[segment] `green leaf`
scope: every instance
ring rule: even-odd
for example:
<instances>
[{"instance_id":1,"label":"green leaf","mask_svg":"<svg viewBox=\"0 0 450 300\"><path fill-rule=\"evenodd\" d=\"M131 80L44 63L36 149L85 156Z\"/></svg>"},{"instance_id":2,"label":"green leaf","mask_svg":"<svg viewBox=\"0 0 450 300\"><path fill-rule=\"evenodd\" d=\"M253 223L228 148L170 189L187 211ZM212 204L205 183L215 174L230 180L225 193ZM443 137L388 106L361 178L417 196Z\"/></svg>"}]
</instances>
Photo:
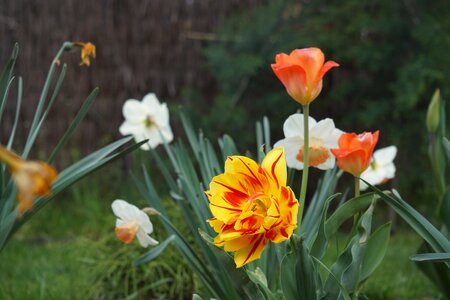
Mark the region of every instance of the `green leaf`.
<instances>
[{"instance_id":1,"label":"green leaf","mask_svg":"<svg viewBox=\"0 0 450 300\"><path fill-rule=\"evenodd\" d=\"M229 254L222 249L216 246L210 242L206 243L221 263L223 270L231 281L233 290L227 290L228 295L226 299L262 299L264 298L263 294L259 288L257 284L250 279L245 270L245 267L241 268L236 268L234 260ZM212 239L203 232L202 235L206 240L210 241Z\"/></svg>"},{"instance_id":2,"label":"green leaf","mask_svg":"<svg viewBox=\"0 0 450 300\"><path fill-rule=\"evenodd\" d=\"M20 112L22 104L23 82L21 77L19 77L18 83L17 100L16 105L16 109L13 126L10 134L7 146L8 149L11 149L12 146L15 138L15 136L19 122Z\"/></svg>"},{"instance_id":3,"label":"green leaf","mask_svg":"<svg viewBox=\"0 0 450 300\"><path fill-rule=\"evenodd\" d=\"M318 229L321 223L321 217L323 214L323 208L328 197L334 193L337 182L339 178L337 174L337 169L335 168L325 172L322 178L319 182L318 186L311 200L308 208L302 221L300 228L298 229L299 235L304 237L308 246Z\"/></svg>"},{"instance_id":4,"label":"green leaf","mask_svg":"<svg viewBox=\"0 0 450 300\"><path fill-rule=\"evenodd\" d=\"M275 300L276 298L274 294L272 292L268 287L267 279L263 271L258 267L254 270L247 270L247 274L252 281L256 284L266 300Z\"/></svg>"},{"instance_id":5,"label":"green leaf","mask_svg":"<svg viewBox=\"0 0 450 300\"><path fill-rule=\"evenodd\" d=\"M325 224L325 232L327 237L329 238L334 235L342 224L347 220L367 207L378 197L373 193L367 193L355 198L349 200L339 207L336 210L328 219Z\"/></svg>"},{"instance_id":6,"label":"green leaf","mask_svg":"<svg viewBox=\"0 0 450 300\"><path fill-rule=\"evenodd\" d=\"M364 258L369 236L371 231L371 224L375 201L373 198L373 202L361 217L357 223L357 229L356 233L350 241L347 246L334 264L331 269L332 272L348 293L356 291L361 281L360 278L361 265ZM328 277L325 283L326 299L329 300L339 299L342 294L339 287L333 278Z\"/></svg>"},{"instance_id":7,"label":"green leaf","mask_svg":"<svg viewBox=\"0 0 450 300\"><path fill-rule=\"evenodd\" d=\"M294 237L291 237L292 251L287 254L283 259L281 265L281 283L283 294L286 300L291 300L306 299L310 300L317 299L317 285L318 273L308 252L302 240L294 241Z\"/></svg>"},{"instance_id":8,"label":"green leaf","mask_svg":"<svg viewBox=\"0 0 450 300\"><path fill-rule=\"evenodd\" d=\"M435 262L449 262L450 260L450 253L425 253L423 254L419 254L411 256L410 259L417 262L422 262L426 261Z\"/></svg>"},{"instance_id":9,"label":"green leaf","mask_svg":"<svg viewBox=\"0 0 450 300\"><path fill-rule=\"evenodd\" d=\"M360 281L364 281L372 274L382 261L385 255L386 251L388 247L390 236L391 223L389 222L379 227L370 237L368 241L367 246L366 252L364 256L361 268Z\"/></svg>"},{"instance_id":10,"label":"green leaf","mask_svg":"<svg viewBox=\"0 0 450 300\"><path fill-rule=\"evenodd\" d=\"M46 109L41 116L35 126L31 129L28 137L26 142L24 150L22 154L23 157L28 157L29 152L30 152L33 145L45 120L51 109L54 103L59 92L67 70L67 66L68 65L64 64L54 88L53 92Z\"/></svg>"},{"instance_id":11,"label":"green leaf","mask_svg":"<svg viewBox=\"0 0 450 300\"><path fill-rule=\"evenodd\" d=\"M176 236L175 235L171 235L163 242L155 247L146 254L142 256L134 261L133 265L136 266L146 263L147 263L158 257L173 240L175 240Z\"/></svg>"},{"instance_id":12,"label":"green leaf","mask_svg":"<svg viewBox=\"0 0 450 300\"><path fill-rule=\"evenodd\" d=\"M224 162L226 160L228 156L238 155L238 151L235 144L233 140L230 136L225 134L222 138L223 139L219 139L219 146L220 146Z\"/></svg>"},{"instance_id":13,"label":"green leaf","mask_svg":"<svg viewBox=\"0 0 450 300\"><path fill-rule=\"evenodd\" d=\"M339 280L333 273L322 261L317 258L313 256L311 256L314 261L315 261L322 267L326 270L329 276L329 278L332 278L338 286L340 289L341 295L343 296L344 300L351 300L351 299L348 293L342 285Z\"/></svg>"},{"instance_id":14,"label":"green leaf","mask_svg":"<svg viewBox=\"0 0 450 300\"><path fill-rule=\"evenodd\" d=\"M89 110L98 93L99 89L95 88L91 93L84 102L79 111L73 120L71 124L62 137L59 141L49 158L49 163L53 163L62 148L67 142L74 132Z\"/></svg>"},{"instance_id":15,"label":"green leaf","mask_svg":"<svg viewBox=\"0 0 450 300\"><path fill-rule=\"evenodd\" d=\"M19 49L18 44L16 43L13 48L12 53L7 63L0 76L0 119L1 121L2 117L5 106L10 85L11 85L12 76L18 53Z\"/></svg>"},{"instance_id":16,"label":"green leaf","mask_svg":"<svg viewBox=\"0 0 450 300\"><path fill-rule=\"evenodd\" d=\"M371 189L375 192L403 218L433 249L434 251L439 252L450 252L450 241L436 228L423 216L407 203L399 197L394 197L383 192L362 179Z\"/></svg>"},{"instance_id":17,"label":"green leaf","mask_svg":"<svg viewBox=\"0 0 450 300\"><path fill-rule=\"evenodd\" d=\"M447 159L447 161L450 165L450 143L449 139L448 139L445 137L443 137L443 139L442 143L445 150L446 155Z\"/></svg>"},{"instance_id":18,"label":"green leaf","mask_svg":"<svg viewBox=\"0 0 450 300\"><path fill-rule=\"evenodd\" d=\"M447 232L450 232L450 188L447 188L446 192L445 192L440 201L441 205L441 208L439 212L440 214L441 219L445 228L446 228Z\"/></svg>"},{"instance_id":19,"label":"green leaf","mask_svg":"<svg viewBox=\"0 0 450 300\"><path fill-rule=\"evenodd\" d=\"M323 207L322 216L318 219L320 226L314 229L315 235L312 246L310 246L311 255L320 259L321 259L325 253L326 248L328 244L328 238L325 231L325 224L327 217L327 213L330 202L341 194L336 194L331 196L325 201L325 205Z\"/></svg>"}]
</instances>

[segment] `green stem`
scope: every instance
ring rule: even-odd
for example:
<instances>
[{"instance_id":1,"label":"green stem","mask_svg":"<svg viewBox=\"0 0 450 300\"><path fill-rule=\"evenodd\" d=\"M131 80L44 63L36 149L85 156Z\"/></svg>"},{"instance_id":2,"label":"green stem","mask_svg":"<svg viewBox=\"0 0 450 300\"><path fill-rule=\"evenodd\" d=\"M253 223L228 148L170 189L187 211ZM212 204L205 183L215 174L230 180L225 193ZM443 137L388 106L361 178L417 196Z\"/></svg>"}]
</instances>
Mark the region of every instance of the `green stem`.
<instances>
[{"instance_id":1,"label":"green stem","mask_svg":"<svg viewBox=\"0 0 450 300\"><path fill-rule=\"evenodd\" d=\"M355 181L355 197L361 196L360 195L360 181L359 177L354 176L356 177L354 177Z\"/></svg>"},{"instance_id":2,"label":"green stem","mask_svg":"<svg viewBox=\"0 0 450 300\"><path fill-rule=\"evenodd\" d=\"M359 177L354 176L355 194L355 198L360 196L360 181ZM360 216L360 214L359 212L354 215L353 225L354 227L352 230L352 232L354 228L356 230L357 228Z\"/></svg>"},{"instance_id":3,"label":"green stem","mask_svg":"<svg viewBox=\"0 0 450 300\"><path fill-rule=\"evenodd\" d=\"M303 169L301 187L299 203L298 222L298 226L300 226L302 221L303 216L303 212L305 204L306 195L308 178L309 162L309 126L308 122L309 118L309 105L303 105L304 123L304 136L303 159Z\"/></svg>"}]
</instances>

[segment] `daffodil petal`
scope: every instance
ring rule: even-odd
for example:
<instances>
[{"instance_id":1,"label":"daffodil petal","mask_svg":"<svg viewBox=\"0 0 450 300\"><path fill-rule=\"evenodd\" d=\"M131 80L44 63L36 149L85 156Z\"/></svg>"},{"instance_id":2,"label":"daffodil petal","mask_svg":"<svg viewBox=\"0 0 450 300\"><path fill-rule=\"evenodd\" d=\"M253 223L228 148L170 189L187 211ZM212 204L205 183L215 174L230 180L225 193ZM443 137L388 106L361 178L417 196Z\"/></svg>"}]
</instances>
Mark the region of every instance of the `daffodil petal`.
<instances>
[{"instance_id":1,"label":"daffodil petal","mask_svg":"<svg viewBox=\"0 0 450 300\"><path fill-rule=\"evenodd\" d=\"M373 157L375 161L378 165L385 165L393 162L394 158L396 157L397 151L397 147L395 146L387 146L389 147L381 148L374 152Z\"/></svg>"}]
</instances>

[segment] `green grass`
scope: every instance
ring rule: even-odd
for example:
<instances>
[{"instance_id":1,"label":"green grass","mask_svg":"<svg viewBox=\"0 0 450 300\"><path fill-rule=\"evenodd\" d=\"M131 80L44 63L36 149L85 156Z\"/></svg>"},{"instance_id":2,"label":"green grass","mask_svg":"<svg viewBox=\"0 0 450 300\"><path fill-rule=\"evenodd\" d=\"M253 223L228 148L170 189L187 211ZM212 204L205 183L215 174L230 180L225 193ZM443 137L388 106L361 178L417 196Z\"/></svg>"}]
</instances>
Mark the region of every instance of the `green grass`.
<instances>
[{"instance_id":1,"label":"green grass","mask_svg":"<svg viewBox=\"0 0 450 300\"><path fill-rule=\"evenodd\" d=\"M0 254L0 299L189 299L193 291L198 291L200 287L172 245L156 260L136 268L132 266L132 261L147 252L136 243L124 246L114 235L115 218L109 205L115 198L121 198L143 207L145 203L133 188L132 183L116 180L122 184L108 185L104 178L91 178L87 181L82 182L40 212L19 231ZM399 231L391 240L385 260L364 286L361 299L387 300L420 299L440 299L435 288L407 257L415 253L421 241L412 231ZM155 217L151 217L155 225L155 237L161 241L164 239L162 227ZM170 209L172 213L176 215L176 209ZM109 187L102 190L97 186Z\"/></svg>"}]
</instances>

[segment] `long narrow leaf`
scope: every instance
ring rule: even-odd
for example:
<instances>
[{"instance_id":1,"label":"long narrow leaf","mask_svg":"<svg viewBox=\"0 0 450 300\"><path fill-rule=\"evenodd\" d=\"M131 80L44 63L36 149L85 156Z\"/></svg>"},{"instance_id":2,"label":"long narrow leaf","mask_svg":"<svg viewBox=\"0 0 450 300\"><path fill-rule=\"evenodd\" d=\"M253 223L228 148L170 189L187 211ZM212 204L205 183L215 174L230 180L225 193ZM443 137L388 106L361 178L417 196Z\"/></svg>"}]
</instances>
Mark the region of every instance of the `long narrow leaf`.
<instances>
[{"instance_id":1,"label":"long narrow leaf","mask_svg":"<svg viewBox=\"0 0 450 300\"><path fill-rule=\"evenodd\" d=\"M421 262L425 261L436 262L450 262L450 253L426 253L422 254L419 254L411 256L410 259L414 261Z\"/></svg>"},{"instance_id":2,"label":"long narrow leaf","mask_svg":"<svg viewBox=\"0 0 450 300\"><path fill-rule=\"evenodd\" d=\"M436 252L450 252L450 241L435 227L424 217L412 207L402 199L398 197L394 197L383 192L374 186L367 182L362 179L371 189L375 192L389 205L422 237Z\"/></svg>"},{"instance_id":3,"label":"long narrow leaf","mask_svg":"<svg viewBox=\"0 0 450 300\"><path fill-rule=\"evenodd\" d=\"M99 89L95 88L87 98L85 101L69 127L66 131L63 136L59 141L49 158L49 163L53 163L62 148L67 142L72 135L75 130L83 119L89 110L98 93Z\"/></svg>"}]
</instances>

